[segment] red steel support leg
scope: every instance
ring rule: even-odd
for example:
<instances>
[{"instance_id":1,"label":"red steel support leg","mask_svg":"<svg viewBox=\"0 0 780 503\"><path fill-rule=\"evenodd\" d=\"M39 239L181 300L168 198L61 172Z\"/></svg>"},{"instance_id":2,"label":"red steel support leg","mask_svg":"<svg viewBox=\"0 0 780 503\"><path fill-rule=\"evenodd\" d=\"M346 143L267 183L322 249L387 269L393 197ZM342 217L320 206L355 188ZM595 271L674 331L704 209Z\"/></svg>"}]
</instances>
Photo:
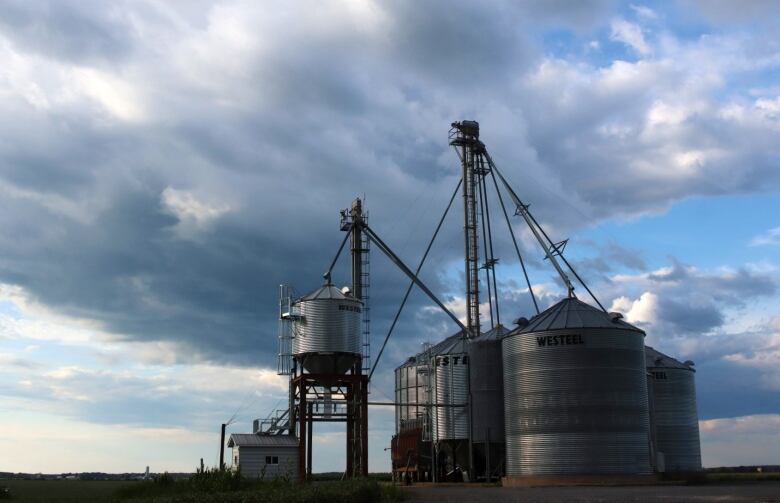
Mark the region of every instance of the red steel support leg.
<instances>
[{"instance_id":1,"label":"red steel support leg","mask_svg":"<svg viewBox=\"0 0 780 503\"><path fill-rule=\"evenodd\" d=\"M307 448L306 435L307 431L306 424L307 419L306 384L302 377L300 378L297 384L299 391L299 426L298 430L299 444L299 457L298 461L299 473L299 479L302 483L306 481L306 471L307 465L306 460Z\"/></svg>"},{"instance_id":2,"label":"red steel support leg","mask_svg":"<svg viewBox=\"0 0 780 503\"><path fill-rule=\"evenodd\" d=\"M354 396L352 383L347 383L346 402L347 411L346 434L346 474L348 478L354 477L355 439L354 431L355 419L355 410L353 402L353 396Z\"/></svg>"},{"instance_id":3,"label":"red steel support leg","mask_svg":"<svg viewBox=\"0 0 780 503\"><path fill-rule=\"evenodd\" d=\"M361 430L361 476L368 477L368 378L364 375L360 375L361 397L361 401L360 405L361 413L361 422L360 426Z\"/></svg>"}]
</instances>

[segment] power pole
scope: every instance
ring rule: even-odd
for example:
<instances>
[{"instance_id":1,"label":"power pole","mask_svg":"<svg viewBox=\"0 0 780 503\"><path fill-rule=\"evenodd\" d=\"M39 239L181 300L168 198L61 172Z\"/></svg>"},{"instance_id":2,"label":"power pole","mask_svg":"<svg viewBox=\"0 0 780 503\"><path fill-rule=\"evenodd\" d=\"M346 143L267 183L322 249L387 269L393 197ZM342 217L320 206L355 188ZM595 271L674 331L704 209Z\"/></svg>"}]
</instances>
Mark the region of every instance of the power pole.
<instances>
[{"instance_id":1,"label":"power pole","mask_svg":"<svg viewBox=\"0 0 780 503\"><path fill-rule=\"evenodd\" d=\"M220 471L223 471L225 467L224 460L225 435L226 431L226 424L222 422L221 427L220 453L219 459L219 463Z\"/></svg>"}]
</instances>

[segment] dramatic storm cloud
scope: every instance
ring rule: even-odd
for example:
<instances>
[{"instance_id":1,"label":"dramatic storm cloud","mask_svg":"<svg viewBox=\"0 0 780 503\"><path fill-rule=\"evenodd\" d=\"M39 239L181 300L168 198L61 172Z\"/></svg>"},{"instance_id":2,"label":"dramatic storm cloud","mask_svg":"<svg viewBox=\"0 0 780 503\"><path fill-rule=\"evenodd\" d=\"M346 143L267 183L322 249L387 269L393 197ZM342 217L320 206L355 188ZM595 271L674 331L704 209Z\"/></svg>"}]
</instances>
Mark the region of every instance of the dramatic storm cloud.
<instances>
[{"instance_id":1,"label":"dramatic storm cloud","mask_svg":"<svg viewBox=\"0 0 780 503\"><path fill-rule=\"evenodd\" d=\"M0 394L10 410L0 448L21 450L19 425L67 419L75 430L99 426L111 445L124 445L115 428L127 428L127 443L148 441L161 431L185 447L180 457L160 456L170 469L189 469L198 457L214 457L210 431L239 408L245 431L251 418L269 413L285 396L275 372L278 284L289 283L301 294L317 286L341 239L338 211L364 195L371 225L409 264L416 264L459 178L458 159L446 143L452 120L476 119L492 156L554 238L572 237L567 252L602 302L648 331L648 343L676 356L698 360L706 464L732 463L722 443L708 452L705 441L740 428L722 418L742 417L778 433L777 317L780 157L779 11L772 2L752 2L736 11L730 2L682 2L660 6L612 2L375 2L369 1L285 2L207 1L184 2L10 1L0 3ZM455 327L416 291L384 357L372 392L392 395L391 369L422 344L453 332ZM462 226L458 199L421 276L456 313L462 314ZM381 343L407 280L375 250L372 257L373 348ZM508 235L495 217L503 321L534 314ZM560 298L562 288L526 229L514 222L542 308ZM386 469L392 412L377 410L372 418L372 469ZM45 465L25 457L0 469L36 471L103 468L73 451L74 463ZM723 371L740 377L753 390L740 400L717 401ZM104 469L124 470L146 463L141 453ZM342 263L333 274L339 284L349 280ZM77 435L63 440L63 450L78 444Z\"/></svg>"}]
</instances>

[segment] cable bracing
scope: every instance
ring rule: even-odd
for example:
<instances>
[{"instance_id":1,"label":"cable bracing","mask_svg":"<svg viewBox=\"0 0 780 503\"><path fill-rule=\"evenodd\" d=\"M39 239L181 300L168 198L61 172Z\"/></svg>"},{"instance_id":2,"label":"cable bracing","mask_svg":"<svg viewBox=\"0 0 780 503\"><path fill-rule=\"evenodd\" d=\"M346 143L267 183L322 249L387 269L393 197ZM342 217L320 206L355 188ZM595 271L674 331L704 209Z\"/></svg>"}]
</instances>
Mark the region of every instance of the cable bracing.
<instances>
[{"instance_id":1,"label":"cable bracing","mask_svg":"<svg viewBox=\"0 0 780 503\"><path fill-rule=\"evenodd\" d=\"M499 201L503 213L507 224L510 235L520 263L525 280L537 314L539 314L540 310L525 266L523 258L516 240L509 216L504 203L503 198L496 179L495 175L492 170L490 172Z\"/></svg>"},{"instance_id":2,"label":"cable bracing","mask_svg":"<svg viewBox=\"0 0 780 503\"><path fill-rule=\"evenodd\" d=\"M436 228L421 259L411 280L386 336L369 374L368 380L370 381L382 355L388 341L396 325L407 300L416 282L415 279L419 274L425 262L437 236L460 188L462 183L462 179L460 179Z\"/></svg>"},{"instance_id":3,"label":"cable bracing","mask_svg":"<svg viewBox=\"0 0 780 503\"><path fill-rule=\"evenodd\" d=\"M485 150L484 154L492 171L499 177L517 207L517 213L522 216L544 250L547 257L556 269L567 288L570 297L576 297L571 281L561 267L555 257L559 257L579 282L585 289L597 305L606 313L606 310L569 262L563 255L562 251L549 237L545 231L528 210L528 206L522 202L493 162L489 154Z\"/></svg>"}]
</instances>

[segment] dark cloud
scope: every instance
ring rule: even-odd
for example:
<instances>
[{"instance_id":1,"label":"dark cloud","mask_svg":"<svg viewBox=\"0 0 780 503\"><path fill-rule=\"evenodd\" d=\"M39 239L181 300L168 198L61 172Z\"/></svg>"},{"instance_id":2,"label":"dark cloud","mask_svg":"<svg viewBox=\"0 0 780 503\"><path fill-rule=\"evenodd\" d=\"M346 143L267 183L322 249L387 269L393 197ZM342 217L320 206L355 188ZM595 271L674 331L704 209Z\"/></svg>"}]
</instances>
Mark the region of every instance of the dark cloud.
<instances>
[{"instance_id":1,"label":"dark cloud","mask_svg":"<svg viewBox=\"0 0 780 503\"><path fill-rule=\"evenodd\" d=\"M612 5L534 2L518 6L502 2L479 7L467 2L399 2L362 10L308 10L226 2L167 7L134 4L10 2L0 7L0 34L12 44L23 82L1 105L0 136L0 281L20 285L41 303L63 313L95 320L122 339L181 342L187 355L251 365L271 364L275 355L276 296L279 283L291 282L301 294L316 287L339 242L338 211L357 195L366 194L371 224L411 267L416 263L458 178L458 161L446 144L450 121L468 117L483 122L483 138L501 167L555 237L604 218L654 211L689 195L763 190L776 186L776 167L766 153L777 149L759 119L741 124L705 114L691 114L670 140L644 128L649 108L696 78L685 64L656 61L600 69L549 58L538 42L545 29L597 30ZM462 254L458 201L422 276L443 298L460 292L459 278L450 277ZM386 329L408 281L375 250L372 262L373 327L379 339ZM701 170L671 179L645 168L670 162L666 151L679 153L717 144L727 153ZM397 336L400 342L451 331L446 318L419 313L430 302L416 293ZM583 269L606 273L614 267L644 269L642 257L611 242ZM680 326L715 327L720 319L705 301L686 313L684 300L672 299L667 307L670 321ZM719 299L742 298L754 291L773 292L775 287L742 270L731 280L710 287L725 291ZM530 300L523 293L504 298L509 317L531 313ZM518 267L506 235L497 233L502 267ZM530 264L554 282L537 249L520 242ZM169 190L186 195L196 208L173 209L164 203ZM96 73L76 78L74 65L91 67ZM611 127L628 131L623 138L602 134ZM347 282L346 269L340 265L335 280ZM35 85L46 100L25 95ZM31 56L46 58L45 68L32 62ZM706 99L717 92L696 88ZM718 175L741 171L733 180Z\"/></svg>"},{"instance_id":2,"label":"dark cloud","mask_svg":"<svg viewBox=\"0 0 780 503\"><path fill-rule=\"evenodd\" d=\"M756 384L761 381L762 372L756 369L739 365L725 360L716 360L697 365L696 381L697 389L697 397L699 416L701 420L726 417L736 417L755 414L768 414L780 412L780 394L775 390L762 387Z\"/></svg>"},{"instance_id":3,"label":"dark cloud","mask_svg":"<svg viewBox=\"0 0 780 503\"><path fill-rule=\"evenodd\" d=\"M771 0L749 0L736 4L727 0L682 0L682 5L704 16L712 22L719 24L749 24L754 23L763 24L767 23L776 24L780 8L777 3Z\"/></svg>"},{"instance_id":4,"label":"dark cloud","mask_svg":"<svg viewBox=\"0 0 780 503\"><path fill-rule=\"evenodd\" d=\"M104 63L126 58L136 42L136 35L126 14L119 4L105 5L98 1L61 1L57 0L32 3L23 1L9 0L0 4L0 27L6 35L11 35L21 48L33 51L44 57L59 59L80 63L88 63L97 60Z\"/></svg>"},{"instance_id":5,"label":"dark cloud","mask_svg":"<svg viewBox=\"0 0 780 503\"><path fill-rule=\"evenodd\" d=\"M665 298L660 301L658 314L661 321L670 325L676 333L684 332L695 333L699 334L708 332L713 329L721 326L724 322L724 316L720 308L714 304L696 305L686 302L682 302L671 299Z\"/></svg>"},{"instance_id":6,"label":"dark cloud","mask_svg":"<svg viewBox=\"0 0 780 503\"><path fill-rule=\"evenodd\" d=\"M777 282L770 276L749 271L744 268L740 268L735 271L718 274L704 274L675 260L670 269L648 275L648 279L661 284L672 283L689 295L705 295L715 301L732 306L744 306L748 300L758 297L769 297L777 292Z\"/></svg>"},{"instance_id":7,"label":"dark cloud","mask_svg":"<svg viewBox=\"0 0 780 503\"><path fill-rule=\"evenodd\" d=\"M569 257L570 261L581 276L589 276L590 280L609 281L609 274L619 271L643 271L647 269L647 265L645 261L641 250L629 249L612 240L601 243L588 240L578 240L576 244L581 247L589 247L595 249L598 254L586 258L576 259Z\"/></svg>"}]
</instances>

